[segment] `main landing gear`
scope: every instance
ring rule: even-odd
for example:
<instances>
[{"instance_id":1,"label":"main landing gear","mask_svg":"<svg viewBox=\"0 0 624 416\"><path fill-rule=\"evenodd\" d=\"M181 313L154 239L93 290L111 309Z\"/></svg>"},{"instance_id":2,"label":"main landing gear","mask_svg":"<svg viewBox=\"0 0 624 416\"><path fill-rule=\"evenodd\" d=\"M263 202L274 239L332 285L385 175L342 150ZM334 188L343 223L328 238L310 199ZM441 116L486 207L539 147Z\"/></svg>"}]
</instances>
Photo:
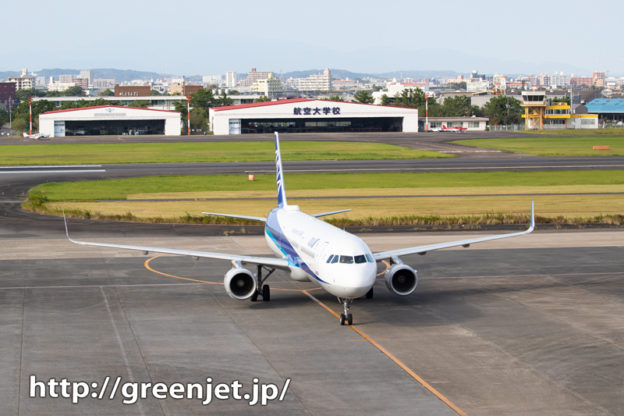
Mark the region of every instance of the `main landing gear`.
<instances>
[{"instance_id":1,"label":"main landing gear","mask_svg":"<svg viewBox=\"0 0 624 416\"><path fill-rule=\"evenodd\" d=\"M263 284L268 278L275 270L274 268L269 268L262 265L257 265L257 272L256 277L257 287L256 291L251 297L251 301L255 303L258 299L258 296L261 296L263 301L266 302L270 301L270 286ZM262 273L263 268L268 272L263 278Z\"/></svg>"},{"instance_id":2,"label":"main landing gear","mask_svg":"<svg viewBox=\"0 0 624 416\"><path fill-rule=\"evenodd\" d=\"M349 325L353 325L353 318L351 313L350 312L350 307L353 300L344 298L339 298L339 301L343 304L344 310L344 314L343 312L340 316L340 325L345 325L345 323Z\"/></svg>"}]
</instances>

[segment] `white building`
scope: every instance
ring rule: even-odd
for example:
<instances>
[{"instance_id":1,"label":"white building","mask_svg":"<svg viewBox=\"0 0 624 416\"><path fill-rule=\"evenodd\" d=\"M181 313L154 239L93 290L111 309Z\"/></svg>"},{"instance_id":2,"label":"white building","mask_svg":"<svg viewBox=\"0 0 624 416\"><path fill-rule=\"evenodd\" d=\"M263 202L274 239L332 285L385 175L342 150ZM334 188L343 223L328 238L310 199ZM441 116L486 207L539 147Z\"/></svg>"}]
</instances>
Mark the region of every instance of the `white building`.
<instances>
[{"instance_id":1,"label":"white building","mask_svg":"<svg viewBox=\"0 0 624 416\"><path fill-rule=\"evenodd\" d=\"M325 69L322 74L313 74L305 78L297 78L297 89L300 91L330 91L332 87L331 77L331 73L329 69Z\"/></svg>"},{"instance_id":2,"label":"white building","mask_svg":"<svg viewBox=\"0 0 624 416\"><path fill-rule=\"evenodd\" d=\"M399 82L395 80L386 83L386 88L382 90L373 92L372 94L375 104L381 104L383 95L385 95L390 98L400 97L403 92L408 89L420 89L424 91L428 89L426 83L422 82Z\"/></svg>"},{"instance_id":3,"label":"white building","mask_svg":"<svg viewBox=\"0 0 624 416\"><path fill-rule=\"evenodd\" d=\"M268 78L255 81L251 86L250 89L251 92L261 94L270 97L273 95L284 91L283 85L279 79L274 77L272 73L270 73Z\"/></svg>"},{"instance_id":4,"label":"white building","mask_svg":"<svg viewBox=\"0 0 624 416\"><path fill-rule=\"evenodd\" d=\"M28 72L26 68L23 68L20 76L14 77L8 77L8 82L16 82L16 90L20 90L25 89L23 90L33 89L35 85L34 81L34 77L28 75Z\"/></svg>"},{"instance_id":5,"label":"white building","mask_svg":"<svg viewBox=\"0 0 624 416\"><path fill-rule=\"evenodd\" d=\"M154 134L170 136L179 136L181 132L181 121L180 112L108 105L98 106L45 112L39 115L39 129L40 133L54 137L90 135L131 135Z\"/></svg>"},{"instance_id":6,"label":"white building","mask_svg":"<svg viewBox=\"0 0 624 416\"><path fill-rule=\"evenodd\" d=\"M381 131L417 132L419 127L418 109L370 105L366 104L304 99L299 99L286 100L211 108L209 116L210 120L210 125L215 135L223 135L253 133L292 132L336 132Z\"/></svg>"},{"instance_id":7,"label":"white building","mask_svg":"<svg viewBox=\"0 0 624 416\"><path fill-rule=\"evenodd\" d=\"M237 84L237 76L236 72L226 72L225 81L225 86L228 88L234 88Z\"/></svg>"}]
</instances>

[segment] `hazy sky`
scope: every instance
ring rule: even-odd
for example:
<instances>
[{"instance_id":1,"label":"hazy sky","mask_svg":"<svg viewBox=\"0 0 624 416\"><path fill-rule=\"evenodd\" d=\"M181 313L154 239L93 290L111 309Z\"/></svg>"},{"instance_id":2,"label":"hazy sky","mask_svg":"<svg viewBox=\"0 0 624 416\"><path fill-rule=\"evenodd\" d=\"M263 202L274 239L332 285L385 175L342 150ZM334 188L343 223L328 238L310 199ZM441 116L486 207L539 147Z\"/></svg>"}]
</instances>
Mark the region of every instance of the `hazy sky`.
<instances>
[{"instance_id":1,"label":"hazy sky","mask_svg":"<svg viewBox=\"0 0 624 416\"><path fill-rule=\"evenodd\" d=\"M3 16L0 70L59 68L83 69L108 67L151 71L184 75L199 74L221 74L227 71L248 72L251 67L278 72L329 67L361 72L445 69L467 72L476 69L483 73L559 71L588 73L596 69L615 75L624 74L624 53L621 39L624 2L599 0L537 1L465 0L435 1L302 0L230 1L226 0L120 1L31 0L26 4L11 0L0 6Z\"/></svg>"}]
</instances>

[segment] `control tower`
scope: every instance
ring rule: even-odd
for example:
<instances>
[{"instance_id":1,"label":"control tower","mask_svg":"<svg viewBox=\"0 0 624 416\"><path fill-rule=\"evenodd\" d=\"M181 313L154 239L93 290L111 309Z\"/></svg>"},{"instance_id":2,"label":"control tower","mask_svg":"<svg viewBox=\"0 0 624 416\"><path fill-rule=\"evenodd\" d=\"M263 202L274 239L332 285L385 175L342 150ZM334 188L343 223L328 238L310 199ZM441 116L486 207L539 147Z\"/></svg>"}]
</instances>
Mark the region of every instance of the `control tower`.
<instances>
[{"instance_id":1,"label":"control tower","mask_svg":"<svg viewBox=\"0 0 624 416\"><path fill-rule=\"evenodd\" d=\"M525 130L537 129L542 130L544 127L544 120L547 106L546 101L546 93L538 91L522 91L522 106L524 107L525 111L523 118L525 119Z\"/></svg>"}]
</instances>

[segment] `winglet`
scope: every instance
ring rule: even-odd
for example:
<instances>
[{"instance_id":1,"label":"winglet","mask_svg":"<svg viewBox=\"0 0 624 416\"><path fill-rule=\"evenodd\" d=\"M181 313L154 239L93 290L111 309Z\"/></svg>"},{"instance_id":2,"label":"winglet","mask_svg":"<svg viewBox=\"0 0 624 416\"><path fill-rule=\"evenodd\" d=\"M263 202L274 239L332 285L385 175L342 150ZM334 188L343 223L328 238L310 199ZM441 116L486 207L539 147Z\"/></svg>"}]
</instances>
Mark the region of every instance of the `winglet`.
<instances>
[{"instance_id":1,"label":"winglet","mask_svg":"<svg viewBox=\"0 0 624 416\"><path fill-rule=\"evenodd\" d=\"M280 148L278 132L276 130L275 135L275 152L276 174L277 189L278 207L282 208L288 205L287 202L284 183L283 171L281 157L281 152Z\"/></svg>"},{"instance_id":2,"label":"winglet","mask_svg":"<svg viewBox=\"0 0 624 416\"><path fill-rule=\"evenodd\" d=\"M529 230L528 232L532 232L534 230L535 226L534 206L534 200L531 200L531 214Z\"/></svg>"}]
</instances>

